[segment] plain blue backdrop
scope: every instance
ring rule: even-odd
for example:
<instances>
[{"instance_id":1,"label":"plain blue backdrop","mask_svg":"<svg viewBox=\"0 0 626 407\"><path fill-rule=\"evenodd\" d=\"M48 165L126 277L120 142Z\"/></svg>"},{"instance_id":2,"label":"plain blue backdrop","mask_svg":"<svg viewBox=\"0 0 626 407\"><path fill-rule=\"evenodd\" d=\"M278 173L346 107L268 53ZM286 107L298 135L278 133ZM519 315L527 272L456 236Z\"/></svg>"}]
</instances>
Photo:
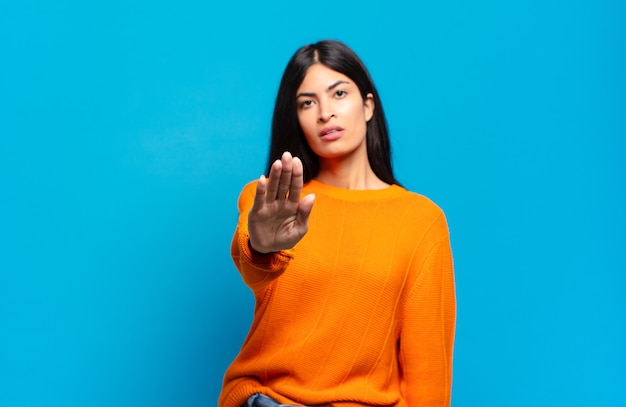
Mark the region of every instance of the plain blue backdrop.
<instances>
[{"instance_id":1,"label":"plain blue backdrop","mask_svg":"<svg viewBox=\"0 0 626 407\"><path fill-rule=\"evenodd\" d=\"M236 200L241 187L264 170L274 97L285 63L300 45L325 38L342 39L363 58L379 88L390 125L397 176L406 186L435 200L448 215L456 268L458 315L454 365L453 406L626 406L626 347L626 3L617 0L579 1L304 2L169 2L111 1L107 3L23 0L0 4L0 406L215 406L223 373L242 343L252 317L253 299L230 261L229 247L236 220Z\"/></svg>"}]
</instances>

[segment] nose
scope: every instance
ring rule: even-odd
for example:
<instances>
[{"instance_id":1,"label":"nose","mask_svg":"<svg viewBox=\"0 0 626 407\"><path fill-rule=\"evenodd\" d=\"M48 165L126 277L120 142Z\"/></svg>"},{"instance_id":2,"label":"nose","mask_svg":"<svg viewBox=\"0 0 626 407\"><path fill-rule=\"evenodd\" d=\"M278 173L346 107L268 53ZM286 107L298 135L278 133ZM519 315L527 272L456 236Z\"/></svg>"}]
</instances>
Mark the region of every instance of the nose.
<instances>
[{"instance_id":1,"label":"nose","mask_svg":"<svg viewBox=\"0 0 626 407\"><path fill-rule=\"evenodd\" d=\"M323 97L318 100L318 123L325 123L329 121L333 117L335 117L335 114L331 112L333 112L333 105L332 101Z\"/></svg>"},{"instance_id":2,"label":"nose","mask_svg":"<svg viewBox=\"0 0 626 407\"><path fill-rule=\"evenodd\" d=\"M335 117L335 113L331 113L327 110L320 109L319 118L318 116L318 121L322 123L328 122L331 118Z\"/></svg>"}]
</instances>

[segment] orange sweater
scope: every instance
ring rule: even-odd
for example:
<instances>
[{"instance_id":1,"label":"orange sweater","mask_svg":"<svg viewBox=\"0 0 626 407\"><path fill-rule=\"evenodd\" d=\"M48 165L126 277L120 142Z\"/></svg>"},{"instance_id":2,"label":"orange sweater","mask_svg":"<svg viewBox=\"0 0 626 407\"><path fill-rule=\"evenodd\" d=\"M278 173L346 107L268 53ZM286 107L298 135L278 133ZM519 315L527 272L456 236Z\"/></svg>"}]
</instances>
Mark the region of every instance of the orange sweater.
<instances>
[{"instance_id":1,"label":"orange sweater","mask_svg":"<svg viewBox=\"0 0 626 407\"><path fill-rule=\"evenodd\" d=\"M309 231L294 249L266 255L251 252L248 245L247 215L253 202L256 183L250 183L243 190L239 199L239 221L232 245L232 257L245 282L253 291L256 301L253 324L239 354L226 372L219 407L240 407L252 393L261 393L288 404L347 406L448 406L450 401L455 308L454 278L447 226L443 212L427 198L394 185L382 190L347 190L311 181L304 187L304 195L315 191L316 199L309 221Z\"/></svg>"}]
</instances>

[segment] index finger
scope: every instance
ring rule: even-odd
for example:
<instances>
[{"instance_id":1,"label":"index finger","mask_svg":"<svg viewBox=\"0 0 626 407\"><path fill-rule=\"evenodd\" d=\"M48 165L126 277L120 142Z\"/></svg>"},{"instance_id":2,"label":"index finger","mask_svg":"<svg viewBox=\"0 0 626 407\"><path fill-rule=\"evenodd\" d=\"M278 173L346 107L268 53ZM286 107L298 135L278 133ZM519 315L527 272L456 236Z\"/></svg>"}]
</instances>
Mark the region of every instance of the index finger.
<instances>
[{"instance_id":1,"label":"index finger","mask_svg":"<svg viewBox=\"0 0 626 407\"><path fill-rule=\"evenodd\" d=\"M303 165L301 161L298 157L294 157L291 178L291 184L289 190L288 199L292 202L297 203L299 202L303 187Z\"/></svg>"}]
</instances>

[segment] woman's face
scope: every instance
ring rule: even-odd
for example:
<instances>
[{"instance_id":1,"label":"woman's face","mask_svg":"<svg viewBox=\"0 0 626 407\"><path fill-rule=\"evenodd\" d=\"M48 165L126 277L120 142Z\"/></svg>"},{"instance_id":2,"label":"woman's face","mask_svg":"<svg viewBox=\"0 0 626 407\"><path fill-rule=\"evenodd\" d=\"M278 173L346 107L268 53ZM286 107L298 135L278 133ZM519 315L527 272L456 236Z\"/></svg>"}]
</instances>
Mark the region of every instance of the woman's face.
<instances>
[{"instance_id":1,"label":"woman's face","mask_svg":"<svg viewBox=\"0 0 626 407\"><path fill-rule=\"evenodd\" d=\"M356 84L348 77L319 63L311 66L308 70L296 94L297 112L300 126L311 149L322 159L342 158L349 155L362 154L367 160L366 137L367 122L372 118L375 107L372 94L368 94L364 101Z\"/></svg>"}]
</instances>

